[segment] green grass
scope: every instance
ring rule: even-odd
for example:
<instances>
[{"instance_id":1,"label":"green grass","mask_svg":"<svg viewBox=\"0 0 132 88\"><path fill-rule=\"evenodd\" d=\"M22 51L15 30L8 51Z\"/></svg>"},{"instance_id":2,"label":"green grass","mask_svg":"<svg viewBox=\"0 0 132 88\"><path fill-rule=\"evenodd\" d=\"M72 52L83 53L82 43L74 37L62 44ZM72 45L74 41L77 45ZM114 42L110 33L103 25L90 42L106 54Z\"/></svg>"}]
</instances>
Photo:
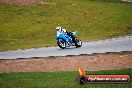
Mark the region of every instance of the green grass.
<instances>
[{"instance_id":1,"label":"green grass","mask_svg":"<svg viewBox=\"0 0 132 88\"><path fill-rule=\"evenodd\" d=\"M132 82L131 82L127 84L89 84L79 85L76 81L76 79L78 72L26 72L24 73L20 72L18 73L0 73L0 88L131 88L132 86ZM98 71L88 71L87 74L127 74L131 76L132 78L132 69L124 69L122 70L114 70Z\"/></svg>"},{"instance_id":2,"label":"green grass","mask_svg":"<svg viewBox=\"0 0 132 88\"><path fill-rule=\"evenodd\" d=\"M57 26L61 26L65 28L69 31L77 31L78 35L76 36L80 37L80 39L84 41L88 41L102 39L119 36L123 35L132 34L132 5L127 3L111 2L108 3L101 0L71 0L48 0L48 2L52 4L48 5L34 6L19 6L3 4L0 4L0 51L8 50L21 49L31 48L52 46L56 45L56 42L55 37L56 33L55 29Z\"/></svg>"}]
</instances>

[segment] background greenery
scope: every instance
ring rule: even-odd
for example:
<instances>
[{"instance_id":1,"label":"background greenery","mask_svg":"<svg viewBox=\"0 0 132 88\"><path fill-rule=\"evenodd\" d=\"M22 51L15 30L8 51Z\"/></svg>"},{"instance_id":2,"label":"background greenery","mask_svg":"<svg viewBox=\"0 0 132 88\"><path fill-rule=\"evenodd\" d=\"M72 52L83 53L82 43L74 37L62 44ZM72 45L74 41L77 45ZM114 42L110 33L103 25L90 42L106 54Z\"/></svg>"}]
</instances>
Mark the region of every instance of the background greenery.
<instances>
[{"instance_id":1,"label":"background greenery","mask_svg":"<svg viewBox=\"0 0 132 88\"><path fill-rule=\"evenodd\" d=\"M121 0L119 0L115 2L114 0L45 0L50 4L31 6L18 6L14 5L0 4L0 51L8 50L19 49L42 47L52 46L56 45L56 38L55 40L56 33L55 29L57 26L61 26L65 28L69 31L77 31L78 35L76 36L80 37L80 39L84 41L88 41L102 39L114 37L123 35L132 34L132 7L131 3L123 3L117 2Z\"/></svg>"}]
</instances>

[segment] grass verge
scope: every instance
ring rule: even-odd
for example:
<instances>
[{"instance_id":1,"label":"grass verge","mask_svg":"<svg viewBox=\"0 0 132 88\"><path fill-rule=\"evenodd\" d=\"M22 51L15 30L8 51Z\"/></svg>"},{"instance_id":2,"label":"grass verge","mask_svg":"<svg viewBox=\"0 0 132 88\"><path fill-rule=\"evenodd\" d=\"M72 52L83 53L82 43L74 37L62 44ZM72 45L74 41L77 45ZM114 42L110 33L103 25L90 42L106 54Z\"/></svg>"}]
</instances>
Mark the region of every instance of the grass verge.
<instances>
[{"instance_id":1,"label":"grass verge","mask_svg":"<svg viewBox=\"0 0 132 88\"><path fill-rule=\"evenodd\" d=\"M81 85L77 84L76 79L76 75L77 77L78 72L26 72L22 73L24 72L21 72L17 73L0 73L0 88L131 88L132 86L132 82L131 82L127 84L87 84ZM121 70L114 70L98 71L88 71L87 74L127 74L131 76L132 78L132 69L123 69Z\"/></svg>"}]
</instances>

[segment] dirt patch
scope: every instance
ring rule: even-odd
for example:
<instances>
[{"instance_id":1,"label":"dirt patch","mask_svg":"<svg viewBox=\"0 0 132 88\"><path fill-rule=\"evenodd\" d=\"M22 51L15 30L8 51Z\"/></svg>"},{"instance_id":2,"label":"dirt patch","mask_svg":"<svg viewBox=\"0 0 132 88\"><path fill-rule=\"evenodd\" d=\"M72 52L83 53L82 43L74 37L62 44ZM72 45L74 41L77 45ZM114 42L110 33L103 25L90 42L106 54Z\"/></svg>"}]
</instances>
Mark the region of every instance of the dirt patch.
<instances>
[{"instance_id":1,"label":"dirt patch","mask_svg":"<svg viewBox=\"0 0 132 88\"><path fill-rule=\"evenodd\" d=\"M0 60L0 72L33 72L31 71L35 72L37 71L41 72L45 72L60 71L77 71L78 69L78 67L82 67L86 70L94 71L99 70L108 70L117 69L128 68L132 68L132 54L124 55L120 55L115 54L111 55L104 55L88 56L76 56L60 57L52 57L46 58L30 59L11 60Z\"/></svg>"},{"instance_id":2,"label":"dirt patch","mask_svg":"<svg viewBox=\"0 0 132 88\"><path fill-rule=\"evenodd\" d=\"M5 3L18 5L26 5L39 4L44 3L40 0L0 0L0 3Z\"/></svg>"}]
</instances>

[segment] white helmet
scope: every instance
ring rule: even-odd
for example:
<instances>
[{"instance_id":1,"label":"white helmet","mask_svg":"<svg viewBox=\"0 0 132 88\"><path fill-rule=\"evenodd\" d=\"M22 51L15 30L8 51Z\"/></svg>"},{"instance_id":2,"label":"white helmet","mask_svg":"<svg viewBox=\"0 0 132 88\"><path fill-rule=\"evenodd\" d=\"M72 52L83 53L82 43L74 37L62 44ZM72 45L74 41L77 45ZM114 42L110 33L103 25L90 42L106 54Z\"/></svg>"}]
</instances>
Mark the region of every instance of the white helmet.
<instances>
[{"instance_id":1,"label":"white helmet","mask_svg":"<svg viewBox=\"0 0 132 88\"><path fill-rule=\"evenodd\" d=\"M57 27L56 28L57 31L62 29L63 28L59 26Z\"/></svg>"}]
</instances>

